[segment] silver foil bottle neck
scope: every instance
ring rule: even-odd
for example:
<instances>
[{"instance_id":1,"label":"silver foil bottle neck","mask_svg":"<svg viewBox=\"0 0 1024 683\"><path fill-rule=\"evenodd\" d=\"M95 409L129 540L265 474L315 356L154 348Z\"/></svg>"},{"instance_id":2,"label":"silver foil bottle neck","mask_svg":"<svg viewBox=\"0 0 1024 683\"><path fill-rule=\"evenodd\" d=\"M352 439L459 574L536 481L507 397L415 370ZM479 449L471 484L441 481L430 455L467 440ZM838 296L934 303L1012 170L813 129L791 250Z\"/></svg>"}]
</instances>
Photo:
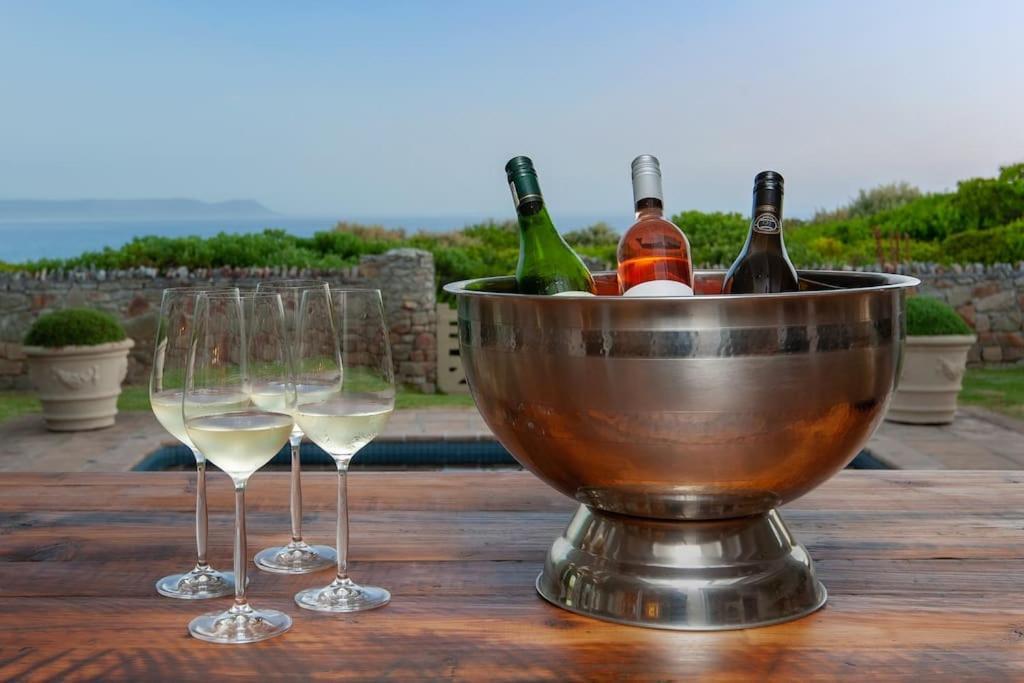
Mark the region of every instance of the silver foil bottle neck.
<instances>
[{"instance_id":1,"label":"silver foil bottle neck","mask_svg":"<svg viewBox=\"0 0 1024 683\"><path fill-rule=\"evenodd\" d=\"M652 155L644 155L636 156L631 165L634 203L638 202L643 199L652 198L663 201L662 178L659 160Z\"/></svg>"}]
</instances>

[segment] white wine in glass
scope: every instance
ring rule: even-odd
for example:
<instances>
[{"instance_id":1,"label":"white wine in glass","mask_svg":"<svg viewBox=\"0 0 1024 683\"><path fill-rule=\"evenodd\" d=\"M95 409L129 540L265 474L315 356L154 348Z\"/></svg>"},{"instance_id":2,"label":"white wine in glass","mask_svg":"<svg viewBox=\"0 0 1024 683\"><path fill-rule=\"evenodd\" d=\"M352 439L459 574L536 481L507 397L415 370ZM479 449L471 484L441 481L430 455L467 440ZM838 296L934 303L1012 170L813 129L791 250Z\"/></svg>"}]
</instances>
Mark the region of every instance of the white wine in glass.
<instances>
[{"instance_id":1,"label":"white wine in glass","mask_svg":"<svg viewBox=\"0 0 1024 683\"><path fill-rule=\"evenodd\" d=\"M188 572L166 576L157 581L156 588L161 595L182 599L205 599L229 595L234 591L233 576L212 569L207 560L208 524L206 494L206 461L201 451L197 449L185 431L183 413L183 390L196 296L206 289L192 287L164 289L162 298L150 382L150 401L155 417L167 431L193 452L197 468L196 495L196 529L197 559L194 567ZM248 396L240 392L210 392L200 399L213 411L237 409L249 405ZM221 288L217 291L237 293L237 288Z\"/></svg>"},{"instance_id":2,"label":"white wine in glass","mask_svg":"<svg viewBox=\"0 0 1024 683\"><path fill-rule=\"evenodd\" d=\"M303 404L295 417L307 436L329 453L353 454L372 441L383 429L393 409L393 400L383 399L373 394L341 394L320 402Z\"/></svg>"},{"instance_id":3,"label":"white wine in glass","mask_svg":"<svg viewBox=\"0 0 1024 683\"><path fill-rule=\"evenodd\" d=\"M284 311L279 294L246 293L230 295L201 295L197 298L194 330L187 368L183 406L184 424L188 436L210 461L229 475L235 487L236 523L234 558L235 582L235 601L228 610L201 615L190 622L188 631L196 638L214 643L231 644L255 642L282 634L292 626L291 617L277 610L255 608L246 600L247 549L245 523L245 487L250 477L261 467L271 460L288 441L294 426L295 389L294 374L285 326ZM274 405L270 410L257 405L211 410L208 398L211 394L241 392L250 398L253 387L263 387L263 396Z\"/></svg>"},{"instance_id":4,"label":"white wine in glass","mask_svg":"<svg viewBox=\"0 0 1024 683\"><path fill-rule=\"evenodd\" d=\"M327 545L312 545L303 540L302 527L301 460L300 449L303 436L302 429L296 424L290 436L291 452L290 516L291 522L291 540L286 544L261 550L254 557L255 564L262 570L275 573L304 574L330 567L336 563L336 552ZM284 308L289 343L294 354L301 339L300 331L296 323L302 293L308 290L326 291L327 283L318 280L304 279L261 281L257 286L257 291L277 293L281 296ZM253 387L252 400L255 405L267 410L280 410L275 401L280 394L273 386L262 385ZM332 393L331 385L313 381L299 384L296 388L299 393L314 398Z\"/></svg>"},{"instance_id":5,"label":"white wine in glass","mask_svg":"<svg viewBox=\"0 0 1024 683\"><path fill-rule=\"evenodd\" d=\"M191 449L198 450L192 442L185 429L183 414L183 392L179 390L167 390L152 394L150 398L152 410L158 421L169 433ZM210 391L202 393L194 397L195 401L206 407L210 413L217 413L246 408L250 405L250 397L244 393L231 391L225 392Z\"/></svg>"},{"instance_id":6,"label":"white wine in glass","mask_svg":"<svg viewBox=\"0 0 1024 683\"><path fill-rule=\"evenodd\" d=\"M216 414L200 414L188 420L188 432L203 451L210 453L210 460L234 480L245 480L272 458L287 441L293 426L293 418L288 414L263 410L243 410L236 412L228 412ZM265 458L266 452L270 452L270 458Z\"/></svg>"},{"instance_id":7,"label":"white wine in glass","mask_svg":"<svg viewBox=\"0 0 1024 683\"><path fill-rule=\"evenodd\" d=\"M395 388L387 329L379 290L332 289L328 291L309 291L304 294L298 320L303 336L296 359L298 382L340 380L331 396L298 394L295 415L296 421L310 439L333 457L338 469L337 573L334 580L327 586L304 590L295 595L296 604L306 609L328 612L355 612L383 606L389 602L391 593L380 587L356 584L348 575L349 525L347 499L347 474L351 458L381 432L394 408Z\"/></svg>"}]
</instances>

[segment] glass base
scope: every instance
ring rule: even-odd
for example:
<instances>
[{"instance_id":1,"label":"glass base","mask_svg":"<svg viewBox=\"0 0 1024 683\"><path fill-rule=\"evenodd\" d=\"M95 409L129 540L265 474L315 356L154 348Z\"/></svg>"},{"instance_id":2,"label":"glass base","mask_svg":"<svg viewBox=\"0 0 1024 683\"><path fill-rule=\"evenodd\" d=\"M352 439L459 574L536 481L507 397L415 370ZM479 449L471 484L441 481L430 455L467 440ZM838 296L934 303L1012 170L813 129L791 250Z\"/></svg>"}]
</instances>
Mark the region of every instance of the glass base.
<instances>
[{"instance_id":1,"label":"glass base","mask_svg":"<svg viewBox=\"0 0 1024 683\"><path fill-rule=\"evenodd\" d=\"M237 644L257 642L283 634L291 628L292 620L286 613L271 609L259 610L246 605L235 605L227 611L209 613L195 618L189 623L188 630L193 637L209 642L221 644Z\"/></svg>"},{"instance_id":2,"label":"glass base","mask_svg":"<svg viewBox=\"0 0 1024 683\"><path fill-rule=\"evenodd\" d=\"M327 587L308 589L295 594L295 602L302 608L319 611L340 613L365 611L386 605L390 600L390 593L386 590L378 587L357 585L348 578L342 580L336 579Z\"/></svg>"},{"instance_id":3,"label":"glass base","mask_svg":"<svg viewBox=\"0 0 1024 683\"><path fill-rule=\"evenodd\" d=\"M188 573L167 576L156 582L156 590L163 596L179 599L196 600L215 598L233 594L235 585L233 575L219 572L207 566L202 568L198 566Z\"/></svg>"},{"instance_id":4,"label":"glass base","mask_svg":"<svg viewBox=\"0 0 1024 683\"><path fill-rule=\"evenodd\" d=\"M304 574L318 571L336 565L337 559L335 550L329 546L319 545L310 545L301 541L297 543L293 541L286 546L265 549L256 554L253 562L262 570L273 573L290 574Z\"/></svg>"}]
</instances>

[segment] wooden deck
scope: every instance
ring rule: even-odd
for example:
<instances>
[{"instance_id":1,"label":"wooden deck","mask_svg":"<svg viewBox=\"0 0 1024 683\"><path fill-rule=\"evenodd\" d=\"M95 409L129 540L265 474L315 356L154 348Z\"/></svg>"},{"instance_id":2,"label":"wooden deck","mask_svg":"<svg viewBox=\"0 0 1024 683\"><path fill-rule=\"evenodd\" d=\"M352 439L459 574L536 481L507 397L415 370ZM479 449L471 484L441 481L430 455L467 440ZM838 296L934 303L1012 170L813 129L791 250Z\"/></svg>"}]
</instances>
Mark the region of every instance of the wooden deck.
<instances>
[{"instance_id":1,"label":"wooden deck","mask_svg":"<svg viewBox=\"0 0 1024 683\"><path fill-rule=\"evenodd\" d=\"M536 680L675 679L1024 680L1024 472L887 472L847 471L782 512L793 532L808 548L831 597L825 609L797 622L755 630L709 633L680 633L619 626L577 616L550 606L537 597L532 586L547 547L566 522L573 505L527 473L354 473L351 478L353 578L391 589L391 605L347 618L306 612L291 602L296 590L328 582L331 572L295 577L251 571L250 599L254 604L285 610L294 617L294 629L280 638L245 646L215 646L189 638L185 624L198 613L226 607L230 600L187 602L158 597L152 585L159 576L188 567L193 554L193 476L182 473L3 474L0 480L0 680L258 680L415 679ZM287 475L256 473L248 495L249 552L286 539ZM218 568L230 568L232 494L226 477L215 473L210 479L211 559ZM335 477L317 472L306 476L307 539L322 542L333 539Z\"/></svg>"}]
</instances>

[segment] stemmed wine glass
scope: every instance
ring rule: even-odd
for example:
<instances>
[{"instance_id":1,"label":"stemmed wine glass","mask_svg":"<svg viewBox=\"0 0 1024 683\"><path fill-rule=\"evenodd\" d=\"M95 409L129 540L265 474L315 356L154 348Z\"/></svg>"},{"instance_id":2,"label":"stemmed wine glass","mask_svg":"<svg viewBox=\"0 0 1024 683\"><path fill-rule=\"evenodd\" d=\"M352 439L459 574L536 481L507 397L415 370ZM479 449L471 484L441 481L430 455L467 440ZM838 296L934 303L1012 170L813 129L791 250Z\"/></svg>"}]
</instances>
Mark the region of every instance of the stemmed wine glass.
<instances>
[{"instance_id":1,"label":"stemmed wine glass","mask_svg":"<svg viewBox=\"0 0 1024 683\"><path fill-rule=\"evenodd\" d=\"M197 560L194 568L189 572L163 577L156 584L157 591L164 596L183 599L205 599L228 595L234 590L233 577L215 570L207 563L207 544L208 528L206 486L206 460L187 435L183 424L182 405L186 363L191 336L195 298L204 289L195 287L165 288L162 298L149 388L152 411L165 430L193 451L197 468L196 491L196 524ZM212 409L230 409L249 403L246 395L230 394L220 395L209 394L207 405ZM218 288L218 291L237 293L237 288Z\"/></svg>"},{"instance_id":2,"label":"stemmed wine glass","mask_svg":"<svg viewBox=\"0 0 1024 683\"><path fill-rule=\"evenodd\" d=\"M272 459L287 442L292 430L295 401L295 384L282 303L279 295L266 293L236 293L231 295L201 294L197 297L193 333L186 371L183 411L185 429L189 437L209 460L230 476L234 484L236 515L234 557L235 599L231 609L198 616L189 623L189 631L194 637L211 642L233 644L260 641L283 633L291 627L291 618L278 610L252 608L245 596L247 562L244 492L249 476ZM277 392L272 409L250 404L242 406L210 408L210 395L250 394L253 386L260 386L269 404L272 386Z\"/></svg>"},{"instance_id":3,"label":"stemmed wine glass","mask_svg":"<svg viewBox=\"0 0 1024 683\"><path fill-rule=\"evenodd\" d=\"M302 429L296 424L290 437L291 451L291 479L290 496L291 540L286 545L268 548L257 553L254 559L257 566L266 571L277 573L300 574L316 571L333 565L336 561L335 550L325 545L310 545L302 539L302 509L300 448L303 435ZM284 307L289 342L294 350L298 342L297 312L303 292L312 288L326 291L328 284L322 281L305 279L291 279L260 282L257 286L257 291L279 293ZM303 395L322 396L331 389L315 383L299 383L296 390ZM264 394L261 387L254 387L253 400L257 405L263 404Z\"/></svg>"},{"instance_id":4,"label":"stemmed wine glass","mask_svg":"<svg viewBox=\"0 0 1024 683\"><path fill-rule=\"evenodd\" d=\"M295 418L308 437L332 456L338 468L337 576L327 587L304 590L295 595L296 604L307 609L330 612L356 612L385 605L390 599L389 591L377 587L358 585L349 578L347 568L349 530L347 500L347 470L353 456L380 433L394 408L395 386L387 328L379 290L332 289L304 291L300 305L298 321L300 336L296 357L297 383L314 382L334 388L329 396L298 395Z\"/></svg>"}]
</instances>

